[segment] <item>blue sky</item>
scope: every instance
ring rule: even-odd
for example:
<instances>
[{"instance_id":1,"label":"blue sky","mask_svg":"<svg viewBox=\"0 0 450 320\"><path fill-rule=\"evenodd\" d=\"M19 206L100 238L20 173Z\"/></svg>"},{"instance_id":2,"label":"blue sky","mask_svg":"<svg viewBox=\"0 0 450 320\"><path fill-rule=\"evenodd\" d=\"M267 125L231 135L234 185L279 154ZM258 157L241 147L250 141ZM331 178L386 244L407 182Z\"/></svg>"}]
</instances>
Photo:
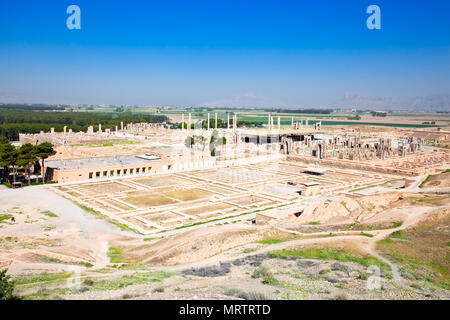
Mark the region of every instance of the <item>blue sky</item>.
<instances>
[{"instance_id":1,"label":"blue sky","mask_svg":"<svg viewBox=\"0 0 450 320\"><path fill-rule=\"evenodd\" d=\"M211 0L207 1L75 0L8 1L0 0L0 101L63 103L173 105L185 106L214 104L251 106L316 107L344 103L349 96L372 101L406 101L415 97L426 98L450 94L450 0L414 1L343 0L339 1L263 1ZM66 7L76 3L81 9L81 30L68 30L66 26ZM368 30L366 26L366 7L376 3L381 9L381 30Z\"/></svg>"}]
</instances>

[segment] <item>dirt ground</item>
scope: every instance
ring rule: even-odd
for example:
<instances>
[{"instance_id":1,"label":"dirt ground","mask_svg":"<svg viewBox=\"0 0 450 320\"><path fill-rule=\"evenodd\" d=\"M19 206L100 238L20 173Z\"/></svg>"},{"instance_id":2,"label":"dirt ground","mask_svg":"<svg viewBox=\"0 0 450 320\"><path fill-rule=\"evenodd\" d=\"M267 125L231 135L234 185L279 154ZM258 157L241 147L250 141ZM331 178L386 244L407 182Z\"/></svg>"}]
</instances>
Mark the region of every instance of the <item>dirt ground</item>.
<instances>
[{"instance_id":1,"label":"dirt ground","mask_svg":"<svg viewBox=\"0 0 450 320\"><path fill-rule=\"evenodd\" d=\"M440 209L438 222L449 217L450 199L447 195L424 191L395 191L363 196L344 195L327 197L305 209L301 217L276 220L263 224L255 224L247 220L220 223L169 235L162 233L149 238L121 230L108 222L85 211L73 203L42 187L38 186L15 190L1 190L0 198L0 267L6 269L18 282L16 293L27 299L450 299L449 290L440 285L449 275L444 272L448 265L448 235L439 228L439 244L428 235L426 247L440 246L439 256L441 268L434 270L437 274L429 279L417 277L403 262L407 254L418 256L424 252L400 251L402 255L393 257L385 248L379 251L377 244L388 239L404 244L392 234L407 232L418 225L423 233ZM371 279L370 266L374 263L382 267L380 276ZM81 281L78 287L69 286L67 281L74 277ZM307 252L309 256L288 256L289 252L301 254ZM374 290L368 283L375 279L378 284Z\"/></svg>"},{"instance_id":2,"label":"dirt ground","mask_svg":"<svg viewBox=\"0 0 450 320\"><path fill-rule=\"evenodd\" d=\"M450 187L450 172L445 172L435 175L431 175L427 182L424 183L423 187L426 188L433 187L437 187L441 188Z\"/></svg>"}]
</instances>

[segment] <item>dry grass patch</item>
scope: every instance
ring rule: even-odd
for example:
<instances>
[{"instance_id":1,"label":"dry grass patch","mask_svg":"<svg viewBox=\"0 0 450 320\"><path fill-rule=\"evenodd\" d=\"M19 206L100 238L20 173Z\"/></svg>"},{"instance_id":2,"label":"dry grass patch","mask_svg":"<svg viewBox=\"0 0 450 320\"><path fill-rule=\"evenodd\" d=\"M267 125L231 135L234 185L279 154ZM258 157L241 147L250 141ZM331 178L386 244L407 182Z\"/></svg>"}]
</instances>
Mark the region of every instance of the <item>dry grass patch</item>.
<instances>
[{"instance_id":1,"label":"dry grass patch","mask_svg":"<svg viewBox=\"0 0 450 320\"><path fill-rule=\"evenodd\" d=\"M134 180L135 182L152 187L164 187L176 185L186 183L187 181L185 179L173 176L161 176L157 177L147 178L138 179Z\"/></svg>"},{"instance_id":2,"label":"dry grass patch","mask_svg":"<svg viewBox=\"0 0 450 320\"><path fill-rule=\"evenodd\" d=\"M176 203L176 201L172 199L163 196L151 194L142 194L144 195L137 196L133 196L123 199L123 201L128 202L134 205L142 208L158 206L166 205Z\"/></svg>"},{"instance_id":3,"label":"dry grass patch","mask_svg":"<svg viewBox=\"0 0 450 320\"><path fill-rule=\"evenodd\" d=\"M241 197L238 198L235 198L231 200L230 201L239 205L243 205L243 206L256 204L267 201L266 200L266 199L259 197L251 195L247 196Z\"/></svg>"},{"instance_id":4,"label":"dry grass patch","mask_svg":"<svg viewBox=\"0 0 450 320\"><path fill-rule=\"evenodd\" d=\"M101 183L86 185L79 185L78 188L82 191L86 190L86 191L94 193L113 193L126 191L135 190L132 188L119 183L113 182L107 182L105 183Z\"/></svg>"},{"instance_id":5,"label":"dry grass patch","mask_svg":"<svg viewBox=\"0 0 450 320\"><path fill-rule=\"evenodd\" d=\"M207 192L196 188L192 189L188 189L180 190L169 192L163 193L169 197L183 201L190 201L204 198L213 196L210 192Z\"/></svg>"},{"instance_id":6,"label":"dry grass patch","mask_svg":"<svg viewBox=\"0 0 450 320\"><path fill-rule=\"evenodd\" d=\"M406 276L411 275L418 280L424 280L437 285L445 289L450 290L450 251L449 247L450 237L450 209L438 209L433 216L428 218L416 226L399 232L395 232L385 239L377 243L377 251L402 265L401 269Z\"/></svg>"},{"instance_id":7,"label":"dry grass patch","mask_svg":"<svg viewBox=\"0 0 450 320\"><path fill-rule=\"evenodd\" d=\"M215 203L217 204L212 204L205 206L201 206L182 210L182 212L183 212L190 215L196 215L209 212L213 212L226 209L231 209L236 207L233 206L228 204L222 203Z\"/></svg>"},{"instance_id":8,"label":"dry grass patch","mask_svg":"<svg viewBox=\"0 0 450 320\"><path fill-rule=\"evenodd\" d=\"M450 203L450 197L447 195L439 195L431 193L414 194L410 193L405 193L396 201L392 202L389 206L389 208L401 208L415 206L443 206Z\"/></svg>"},{"instance_id":9,"label":"dry grass patch","mask_svg":"<svg viewBox=\"0 0 450 320\"><path fill-rule=\"evenodd\" d=\"M257 241L257 243L264 244L274 244L289 241L297 239L301 238L300 237L299 235L292 233L285 232L281 232L279 233L265 238L261 240Z\"/></svg>"}]
</instances>

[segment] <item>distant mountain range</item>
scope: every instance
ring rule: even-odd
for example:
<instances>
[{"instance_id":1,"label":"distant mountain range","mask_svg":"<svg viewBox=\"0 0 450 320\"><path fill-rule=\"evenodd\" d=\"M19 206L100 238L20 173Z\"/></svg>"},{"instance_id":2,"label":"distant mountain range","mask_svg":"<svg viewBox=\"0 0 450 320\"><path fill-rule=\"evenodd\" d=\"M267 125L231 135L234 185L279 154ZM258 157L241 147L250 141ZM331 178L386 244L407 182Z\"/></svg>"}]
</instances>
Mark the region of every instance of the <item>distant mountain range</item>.
<instances>
[{"instance_id":1,"label":"distant mountain range","mask_svg":"<svg viewBox=\"0 0 450 320\"><path fill-rule=\"evenodd\" d=\"M401 100L391 97L379 97L367 96L350 93L346 93L343 99L338 100L330 107L339 108L373 109L386 110L400 110L423 111L450 111L450 94L446 94L431 96L419 96L405 100Z\"/></svg>"},{"instance_id":2,"label":"distant mountain range","mask_svg":"<svg viewBox=\"0 0 450 320\"><path fill-rule=\"evenodd\" d=\"M288 109L311 108L340 109L399 110L424 111L450 111L450 94L437 95L433 96L419 96L405 100L401 100L393 97L379 97L363 95L351 93L346 93L343 98L329 104L320 106L293 106L280 101L275 101L262 97L256 95L252 93L246 93L231 98L209 102L198 105L200 107L238 108L280 108Z\"/></svg>"},{"instance_id":3,"label":"distant mountain range","mask_svg":"<svg viewBox=\"0 0 450 320\"><path fill-rule=\"evenodd\" d=\"M237 108L280 109L308 109L312 108L321 109L348 109L371 110L387 110L434 111L450 111L450 94L445 94L429 96L418 96L408 99L400 99L393 97L380 97L364 95L353 93L345 93L342 98L328 104L320 105L295 105L289 104L283 101L275 101L249 92L231 98L207 102L196 105L195 107ZM29 101L24 101L19 95L0 93L0 103L29 103Z\"/></svg>"},{"instance_id":4,"label":"distant mountain range","mask_svg":"<svg viewBox=\"0 0 450 320\"><path fill-rule=\"evenodd\" d=\"M227 99L212 101L198 105L200 107L208 107L231 108L276 108L281 106L285 108L286 104L281 102L271 100L264 97L258 96L250 92Z\"/></svg>"}]
</instances>

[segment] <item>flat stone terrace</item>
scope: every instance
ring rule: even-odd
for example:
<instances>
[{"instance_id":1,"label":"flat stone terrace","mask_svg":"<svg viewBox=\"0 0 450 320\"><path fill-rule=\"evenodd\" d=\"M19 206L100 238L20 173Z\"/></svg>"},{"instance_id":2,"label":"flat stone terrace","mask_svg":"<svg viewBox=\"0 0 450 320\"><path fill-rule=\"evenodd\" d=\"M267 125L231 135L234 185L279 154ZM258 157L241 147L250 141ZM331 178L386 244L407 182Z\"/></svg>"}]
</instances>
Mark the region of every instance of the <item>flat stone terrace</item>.
<instances>
[{"instance_id":1,"label":"flat stone terrace","mask_svg":"<svg viewBox=\"0 0 450 320\"><path fill-rule=\"evenodd\" d=\"M281 207L306 199L298 194L303 184L319 184L320 188L319 194L337 194L350 189L384 182L392 178L386 175L359 171L328 168L324 175L312 175L303 172L306 167L294 162L286 161L274 161L270 162L222 168L149 176L49 186L51 190L79 204L90 208L145 235L159 233L171 230L181 230L187 227L236 218L249 219L257 212Z\"/></svg>"}]
</instances>

